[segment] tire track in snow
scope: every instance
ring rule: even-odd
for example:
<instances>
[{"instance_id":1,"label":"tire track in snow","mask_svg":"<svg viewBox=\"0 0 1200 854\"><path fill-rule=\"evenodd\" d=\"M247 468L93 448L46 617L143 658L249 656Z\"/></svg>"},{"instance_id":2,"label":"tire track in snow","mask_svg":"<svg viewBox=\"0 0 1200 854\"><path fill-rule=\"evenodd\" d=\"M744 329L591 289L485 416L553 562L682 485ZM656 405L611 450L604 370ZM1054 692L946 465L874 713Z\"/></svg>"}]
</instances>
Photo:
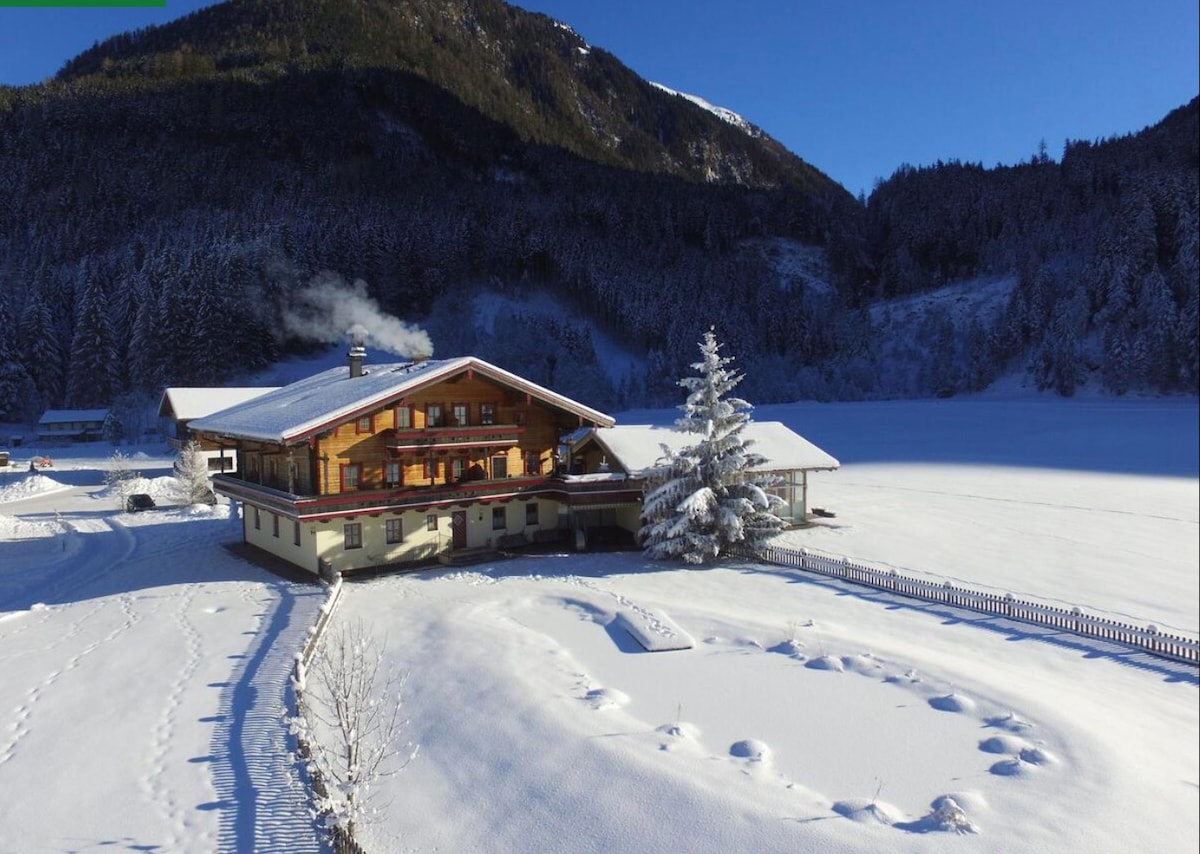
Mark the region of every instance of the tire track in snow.
<instances>
[{"instance_id":1,"label":"tire track in snow","mask_svg":"<svg viewBox=\"0 0 1200 854\"><path fill-rule=\"evenodd\" d=\"M87 539L68 560L49 564L42 573L30 573L29 583L0 602L0 608L17 611L29 610L35 603L53 604L78 601L78 592L89 583L110 574L121 566L133 553L138 542L128 528L115 520L62 517L60 521L68 537Z\"/></svg>"},{"instance_id":2,"label":"tire track in snow","mask_svg":"<svg viewBox=\"0 0 1200 854\"><path fill-rule=\"evenodd\" d=\"M78 601L43 611L38 622L17 626L17 633L27 631L35 625L43 625L61 609L87 609L72 615L69 627L44 648L43 655L50 655L61 649L73 650L61 667L52 670L23 695L23 699L13 711L6 741L0 749L0 767L10 761L31 729L38 703L63 675L77 669L90 654L132 628L141 619L134 609L134 597L126 592L116 598L124 620L99 639L78 647L91 623L102 617L112 606L112 598L99 598L86 605ZM63 524L71 534L100 535L104 548L81 549L82 555L71 570L61 573L56 565L45 580L22 592L22 598L27 598L32 590L36 595L33 601L67 599L66 591L79 586L81 578L94 579L111 572L132 554L136 547L136 539L124 526L104 520L67 520ZM115 534L115 541L107 541L106 534Z\"/></svg>"}]
</instances>

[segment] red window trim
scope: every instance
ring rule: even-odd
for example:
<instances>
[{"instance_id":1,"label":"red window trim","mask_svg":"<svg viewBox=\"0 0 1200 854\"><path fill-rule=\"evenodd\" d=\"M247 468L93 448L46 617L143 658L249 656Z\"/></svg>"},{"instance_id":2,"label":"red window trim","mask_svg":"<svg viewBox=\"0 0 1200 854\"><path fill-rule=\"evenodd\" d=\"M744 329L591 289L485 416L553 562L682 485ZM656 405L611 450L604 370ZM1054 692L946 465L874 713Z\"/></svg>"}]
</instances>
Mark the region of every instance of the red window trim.
<instances>
[{"instance_id":1,"label":"red window trim","mask_svg":"<svg viewBox=\"0 0 1200 854\"><path fill-rule=\"evenodd\" d=\"M357 435L370 434L374 433L374 415L364 415L356 417L354 421L355 431ZM362 429L362 422L367 421L368 425L366 430Z\"/></svg>"}]
</instances>

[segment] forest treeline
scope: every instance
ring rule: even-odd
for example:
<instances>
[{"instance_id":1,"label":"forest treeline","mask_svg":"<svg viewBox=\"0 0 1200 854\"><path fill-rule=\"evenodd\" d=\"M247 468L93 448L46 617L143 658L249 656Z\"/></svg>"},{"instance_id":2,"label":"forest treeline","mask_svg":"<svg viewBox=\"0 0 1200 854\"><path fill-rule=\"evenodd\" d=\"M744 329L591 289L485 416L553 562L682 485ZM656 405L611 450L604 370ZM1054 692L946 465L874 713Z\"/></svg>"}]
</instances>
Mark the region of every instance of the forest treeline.
<instances>
[{"instance_id":1,"label":"forest treeline","mask_svg":"<svg viewBox=\"0 0 1200 854\"><path fill-rule=\"evenodd\" d=\"M220 385L307 344L287 337L281 319L294 294L324 270L363 281L385 312L427 326L441 356L469 351L602 408L674 404L701 334L712 326L747 376L741 390L754 402L957 393L982 388L1004 373L1028 370L1039 385L1065 395L1090 382L1112 391L1197 392L1197 101L1141 132L1117 139L1067 143L1058 162L1039 151L1024 164L988 169L955 161L899 170L860 201L761 134L747 133L684 100L648 86L606 53L582 51L578 37L550 21L491 0L455 0L427 43L409 33L397 3L362 3L357 24L328 0L235 0L156 29L116 37L80 56L44 85L0 89L0 418L35 419L45 407L138 406L168 385ZM1014 283L1000 309L970 317L933 317L924 348L911 364L897 364L872 317L873 306L979 277L1011 277ZM562 310L550 317L513 310L502 318L504 335L481 335L470 316L473 296L550 294ZM774 240L819 247L829 264L823 281L783 277L764 248ZM591 330L602 330L638 357L639 368L616 378L600 362ZM362 18L389 15L392 41L367 39ZM616 122L626 129L629 145L605 145Z\"/></svg>"}]
</instances>

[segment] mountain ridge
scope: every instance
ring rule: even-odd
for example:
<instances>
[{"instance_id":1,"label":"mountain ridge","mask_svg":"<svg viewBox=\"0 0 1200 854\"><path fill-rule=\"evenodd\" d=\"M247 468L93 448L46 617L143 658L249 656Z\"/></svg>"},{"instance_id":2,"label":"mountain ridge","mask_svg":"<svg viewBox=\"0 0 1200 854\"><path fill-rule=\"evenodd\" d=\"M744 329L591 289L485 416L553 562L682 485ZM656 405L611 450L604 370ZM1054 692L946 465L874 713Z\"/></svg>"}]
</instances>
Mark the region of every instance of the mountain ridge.
<instances>
[{"instance_id":1,"label":"mountain ridge","mask_svg":"<svg viewBox=\"0 0 1200 854\"><path fill-rule=\"evenodd\" d=\"M61 84L165 77L260 76L270 69L383 68L411 73L434 84L486 116L513 128L527 143L556 146L603 165L677 175L689 180L737 183L757 187L789 186L807 192L846 193L845 189L760 130L746 137L711 113L640 78L609 52L588 45L568 24L494 0L367 0L353 5L324 0L228 0L163 25L114 36L67 62L54 79Z\"/></svg>"}]
</instances>

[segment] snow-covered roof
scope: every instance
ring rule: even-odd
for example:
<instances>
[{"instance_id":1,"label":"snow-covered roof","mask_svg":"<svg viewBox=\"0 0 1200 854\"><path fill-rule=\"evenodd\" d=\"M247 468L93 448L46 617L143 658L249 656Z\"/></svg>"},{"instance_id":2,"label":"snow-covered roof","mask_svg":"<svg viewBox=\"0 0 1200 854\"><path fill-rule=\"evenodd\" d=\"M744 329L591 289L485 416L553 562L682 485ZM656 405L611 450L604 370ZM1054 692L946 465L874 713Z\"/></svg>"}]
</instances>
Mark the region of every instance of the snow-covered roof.
<instances>
[{"instance_id":1,"label":"snow-covered roof","mask_svg":"<svg viewBox=\"0 0 1200 854\"><path fill-rule=\"evenodd\" d=\"M177 420L186 421L214 414L222 410L245 402L268 392L275 391L279 387L252 387L232 388L210 387L171 387L163 392L158 411L159 416L172 416Z\"/></svg>"},{"instance_id":2,"label":"snow-covered roof","mask_svg":"<svg viewBox=\"0 0 1200 854\"><path fill-rule=\"evenodd\" d=\"M361 376L352 377L346 365L333 368L190 423L192 431L274 443L292 443L308 437L424 387L470 370L557 408L567 411L592 424L611 426L614 422L611 417L475 357L458 357L453 359L373 365L365 365Z\"/></svg>"},{"instance_id":3,"label":"snow-covered roof","mask_svg":"<svg viewBox=\"0 0 1200 854\"><path fill-rule=\"evenodd\" d=\"M632 476L642 476L646 471L663 462L663 445L676 452L695 444L699 439L698 435L677 431L670 426L652 425L621 425L589 431L581 443L593 438L611 457L613 462ZM751 450L765 457L768 461L758 469L765 471L837 469L840 465L838 460L780 422L750 422L745 423L741 433L742 438L753 442Z\"/></svg>"},{"instance_id":4,"label":"snow-covered roof","mask_svg":"<svg viewBox=\"0 0 1200 854\"><path fill-rule=\"evenodd\" d=\"M109 409L89 409L85 410L46 410L38 421L39 425L81 422L103 422L108 415Z\"/></svg>"}]
</instances>

